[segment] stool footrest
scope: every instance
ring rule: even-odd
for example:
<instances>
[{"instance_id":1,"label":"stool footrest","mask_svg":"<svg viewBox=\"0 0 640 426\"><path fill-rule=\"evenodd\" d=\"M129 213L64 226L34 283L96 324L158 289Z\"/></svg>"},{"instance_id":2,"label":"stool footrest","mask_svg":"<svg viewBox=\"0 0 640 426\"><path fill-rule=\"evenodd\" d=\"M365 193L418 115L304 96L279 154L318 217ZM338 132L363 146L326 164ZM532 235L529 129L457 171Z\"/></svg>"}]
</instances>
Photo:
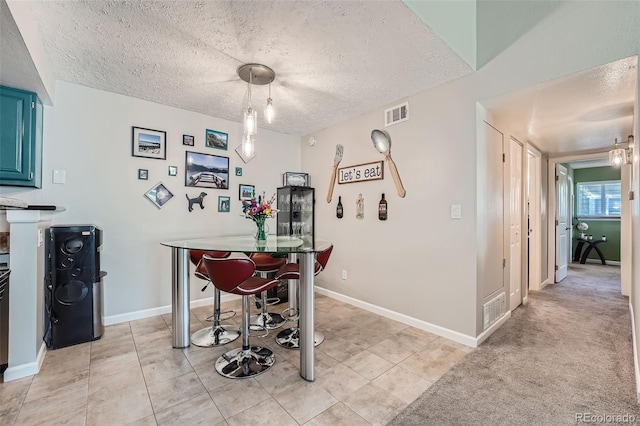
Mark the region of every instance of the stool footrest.
<instances>
[{"instance_id":1,"label":"stool footrest","mask_svg":"<svg viewBox=\"0 0 640 426\"><path fill-rule=\"evenodd\" d=\"M281 313L282 316L288 321L298 321L299 317L299 313L298 309L292 308L285 308Z\"/></svg>"},{"instance_id":2,"label":"stool footrest","mask_svg":"<svg viewBox=\"0 0 640 426\"><path fill-rule=\"evenodd\" d=\"M274 298L267 298L266 301L267 306L270 306L275 305L280 303L281 299L277 297L272 297Z\"/></svg>"}]
</instances>

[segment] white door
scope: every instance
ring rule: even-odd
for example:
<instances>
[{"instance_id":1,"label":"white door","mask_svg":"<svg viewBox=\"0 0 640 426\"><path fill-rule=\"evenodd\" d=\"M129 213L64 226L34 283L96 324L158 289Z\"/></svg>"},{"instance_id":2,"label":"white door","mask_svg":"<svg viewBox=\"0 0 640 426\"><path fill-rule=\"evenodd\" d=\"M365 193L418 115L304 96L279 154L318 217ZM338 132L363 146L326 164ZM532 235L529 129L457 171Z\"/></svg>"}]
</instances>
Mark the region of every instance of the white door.
<instances>
[{"instance_id":1,"label":"white door","mask_svg":"<svg viewBox=\"0 0 640 426\"><path fill-rule=\"evenodd\" d=\"M522 295L521 291L522 285L522 196L522 146L515 140L511 137L510 144L510 166L509 170L510 182L509 212L510 234L510 308L511 312L522 303Z\"/></svg>"},{"instance_id":2,"label":"white door","mask_svg":"<svg viewBox=\"0 0 640 426\"><path fill-rule=\"evenodd\" d=\"M559 282L567 276L569 257L570 232L571 228L570 223L569 196L569 188L567 168L560 164L556 164L556 234L556 263L555 282Z\"/></svg>"},{"instance_id":3,"label":"white door","mask_svg":"<svg viewBox=\"0 0 640 426\"><path fill-rule=\"evenodd\" d=\"M478 130L479 157L478 182L478 221L484 225L477 229L478 255L478 272L479 290L484 304L493 295L508 291L505 287L505 251L508 244L508 237L506 233L506 222L505 217L507 208L504 203L505 197L504 191L505 185L506 165L503 161L504 145L503 134L487 123L482 121Z\"/></svg>"}]
</instances>

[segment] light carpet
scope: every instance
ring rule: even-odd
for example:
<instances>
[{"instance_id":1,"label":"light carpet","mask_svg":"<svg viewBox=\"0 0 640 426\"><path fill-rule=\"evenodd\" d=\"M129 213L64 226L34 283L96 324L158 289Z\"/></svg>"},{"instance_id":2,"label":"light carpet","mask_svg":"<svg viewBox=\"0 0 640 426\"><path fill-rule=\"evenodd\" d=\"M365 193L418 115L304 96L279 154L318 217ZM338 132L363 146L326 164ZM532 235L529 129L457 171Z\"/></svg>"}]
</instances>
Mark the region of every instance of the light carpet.
<instances>
[{"instance_id":1,"label":"light carpet","mask_svg":"<svg viewBox=\"0 0 640 426\"><path fill-rule=\"evenodd\" d=\"M637 402L632 347L631 325L628 298L620 295L620 268L615 266L571 264L568 278L561 282L529 294L529 303L516 309L509 320L475 351L469 354L421 396L391 421L390 425L566 425L598 420L610 424L623 423L626 415L635 416L635 422L640 424L640 407ZM591 415L610 417L587 417Z\"/></svg>"}]
</instances>

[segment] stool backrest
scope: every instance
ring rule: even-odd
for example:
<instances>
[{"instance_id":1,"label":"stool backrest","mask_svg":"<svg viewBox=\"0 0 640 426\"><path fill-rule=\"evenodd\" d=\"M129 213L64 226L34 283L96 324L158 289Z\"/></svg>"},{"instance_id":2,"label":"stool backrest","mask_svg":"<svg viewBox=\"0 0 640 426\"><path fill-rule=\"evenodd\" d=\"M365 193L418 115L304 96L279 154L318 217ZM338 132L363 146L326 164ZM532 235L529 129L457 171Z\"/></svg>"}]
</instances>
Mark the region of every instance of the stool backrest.
<instances>
[{"instance_id":1,"label":"stool backrest","mask_svg":"<svg viewBox=\"0 0 640 426\"><path fill-rule=\"evenodd\" d=\"M203 254L202 261L207 271L207 274L216 288L226 292L233 293L236 288L249 278L253 276L255 271L255 264L249 258L219 258L211 257L207 254Z\"/></svg>"},{"instance_id":2,"label":"stool backrest","mask_svg":"<svg viewBox=\"0 0 640 426\"><path fill-rule=\"evenodd\" d=\"M217 258L225 258L229 256L230 252L209 251L203 250L189 250L189 254L191 262L195 265L198 265L203 255L206 254L210 257Z\"/></svg>"},{"instance_id":3,"label":"stool backrest","mask_svg":"<svg viewBox=\"0 0 640 426\"><path fill-rule=\"evenodd\" d=\"M330 245L330 247L322 252L318 252L316 255L316 261L320 266L319 271L316 264L316 270L315 274L317 274L326 268L326 266L331 255L333 249L333 245Z\"/></svg>"}]
</instances>

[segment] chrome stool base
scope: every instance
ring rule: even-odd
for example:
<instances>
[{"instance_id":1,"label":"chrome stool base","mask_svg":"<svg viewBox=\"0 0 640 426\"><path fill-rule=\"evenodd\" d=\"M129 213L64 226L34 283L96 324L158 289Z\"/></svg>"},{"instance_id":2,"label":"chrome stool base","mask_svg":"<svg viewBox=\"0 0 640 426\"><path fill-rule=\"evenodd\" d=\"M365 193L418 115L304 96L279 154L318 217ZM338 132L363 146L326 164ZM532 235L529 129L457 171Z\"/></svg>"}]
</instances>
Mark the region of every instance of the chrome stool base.
<instances>
[{"instance_id":1,"label":"chrome stool base","mask_svg":"<svg viewBox=\"0 0 640 426\"><path fill-rule=\"evenodd\" d=\"M191 337L191 343L196 346L201 347L212 347L224 345L237 339L241 334L240 328L232 328L229 326L219 325L217 326L209 327L196 331Z\"/></svg>"},{"instance_id":2,"label":"chrome stool base","mask_svg":"<svg viewBox=\"0 0 640 426\"><path fill-rule=\"evenodd\" d=\"M295 327L292 327L287 329L280 331L276 337L276 343L282 347L289 349L300 349L299 340L299 328ZM314 336L314 346L318 346L323 342L325 338L324 334L318 331L315 331Z\"/></svg>"},{"instance_id":3,"label":"chrome stool base","mask_svg":"<svg viewBox=\"0 0 640 426\"><path fill-rule=\"evenodd\" d=\"M248 350L237 348L226 353L216 360L215 367L216 371L221 375L228 378L250 378L258 375L264 372L272 366L275 362L275 355L269 348L258 346L251 346Z\"/></svg>"},{"instance_id":4,"label":"chrome stool base","mask_svg":"<svg viewBox=\"0 0 640 426\"><path fill-rule=\"evenodd\" d=\"M251 329L254 329L254 325L264 328L268 330L272 330L281 327L286 321L284 317L280 314L276 313L271 313L262 313L250 317Z\"/></svg>"}]
</instances>

